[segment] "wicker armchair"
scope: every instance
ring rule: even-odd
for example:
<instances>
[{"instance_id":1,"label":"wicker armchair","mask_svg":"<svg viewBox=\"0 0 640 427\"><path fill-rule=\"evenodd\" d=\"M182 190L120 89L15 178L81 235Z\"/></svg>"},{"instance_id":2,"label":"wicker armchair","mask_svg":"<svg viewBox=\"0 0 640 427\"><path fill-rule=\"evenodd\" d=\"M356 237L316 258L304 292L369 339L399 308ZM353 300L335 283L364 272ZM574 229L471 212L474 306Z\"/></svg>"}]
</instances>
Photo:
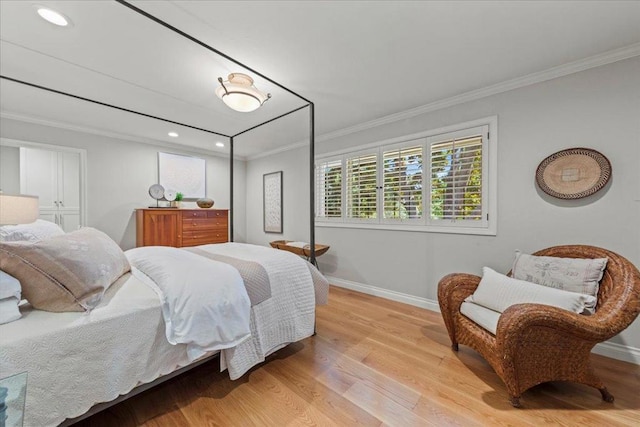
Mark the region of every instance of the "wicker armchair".
<instances>
[{"instance_id":1,"label":"wicker armchair","mask_svg":"<svg viewBox=\"0 0 640 427\"><path fill-rule=\"evenodd\" d=\"M608 263L599 287L597 307L595 315L585 316L542 304L520 304L509 307L500 317L495 336L479 326L460 313L460 306L464 299L473 293L480 281L480 277L468 274L450 274L441 279L438 286L438 297L441 310L452 344L452 350L458 351L458 344L465 344L477 350L490 364L505 384L513 407L520 407L521 394L533 386L550 381L570 381L584 384L597 388L606 402L613 402L614 398L594 371L590 361L590 353L595 344L609 339L628 327L640 313L640 272L631 262L616 253L597 247L578 245L552 247L537 252L533 255L572 258L608 258Z\"/></svg>"}]
</instances>

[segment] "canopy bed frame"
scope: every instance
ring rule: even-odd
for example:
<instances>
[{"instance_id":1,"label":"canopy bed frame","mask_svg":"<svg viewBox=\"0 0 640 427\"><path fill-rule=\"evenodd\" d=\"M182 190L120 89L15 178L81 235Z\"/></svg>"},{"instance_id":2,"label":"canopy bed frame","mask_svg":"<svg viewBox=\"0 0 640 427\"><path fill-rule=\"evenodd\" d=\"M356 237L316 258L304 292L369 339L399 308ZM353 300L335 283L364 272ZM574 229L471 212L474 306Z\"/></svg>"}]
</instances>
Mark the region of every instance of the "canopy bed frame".
<instances>
[{"instance_id":1,"label":"canopy bed frame","mask_svg":"<svg viewBox=\"0 0 640 427\"><path fill-rule=\"evenodd\" d=\"M111 104L47 87L4 75L0 75L1 79L84 101L137 115L224 137L228 139L230 148L229 159L230 188L229 231L229 241L234 242L234 142L237 137L286 116L308 107L309 113L309 221L310 230L308 259L314 266L316 262L315 227L315 189L314 185L315 151L315 114L313 102L272 79L215 48L124 0L113 0L134 12L139 14L217 55L228 60L273 84L301 100L306 104L234 134L230 135L157 116Z\"/></svg>"},{"instance_id":2,"label":"canopy bed frame","mask_svg":"<svg viewBox=\"0 0 640 427\"><path fill-rule=\"evenodd\" d=\"M252 68L240 62L211 46L124 0L114 0L131 11L144 17L171 31L180 37L185 38L207 50L249 71L303 101L304 105L284 113L234 134L227 134L153 115L116 105L85 97L53 88L22 80L13 76L0 75L1 79L56 94L72 98L132 114L188 128L228 139L230 152L229 157L230 190L229 229L229 241L234 242L234 143L239 136L286 116L308 107L309 111L309 218L310 233L309 238L310 245L306 255L311 263L315 265L316 259L315 230L314 166L315 144L315 115L313 102ZM96 404L85 413L75 418L68 418L61 425L65 426L73 424L92 415L131 397L212 359L219 357L217 353L198 360L171 373L164 375L149 383L140 384L128 393L120 396L111 401Z\"/></svg>"}]
</instances>

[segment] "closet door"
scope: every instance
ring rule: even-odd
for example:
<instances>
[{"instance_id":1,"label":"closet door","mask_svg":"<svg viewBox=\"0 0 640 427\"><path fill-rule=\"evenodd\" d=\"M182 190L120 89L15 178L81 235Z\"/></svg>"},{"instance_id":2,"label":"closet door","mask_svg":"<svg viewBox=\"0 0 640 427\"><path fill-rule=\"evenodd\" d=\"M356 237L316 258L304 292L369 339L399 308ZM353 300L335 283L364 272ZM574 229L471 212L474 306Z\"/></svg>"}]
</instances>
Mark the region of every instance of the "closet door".
<instances>
[{"instance_id":1,"label":"closet door","mask_svg":"<svg viewBox=\"0 0 640 427\"><path fill-rule=\"evenodd\" d=\"M80 200L80 156L78 153L64 152L59 152L58 155L58 207L60 211L65 213L70 211L77 212L79 220Z\"/></svg>"},{"instance_id":2,"label":"closet door","mask_svg":"<svg viewBox=\"0 0 640 427\"><path fill-rule=\"evenodd\" d=\"M70 232L76 230L80 228L80 216L79 212L59 212L57 216L58 225L66 232Z\"/></svg>"},{"instance_id":3,"label":"closet door","mask_svg":"<svg viewBox=\"0 0 640 427\"><path fill-rule=\"evenodd\" d=\"M57 210L58 193L57 176L58 153L54 151L21 147L20 150L20 191L22 194L35 195L39 197L39 205L41 214L49 214Z\"/></svg>"}]
</instances>

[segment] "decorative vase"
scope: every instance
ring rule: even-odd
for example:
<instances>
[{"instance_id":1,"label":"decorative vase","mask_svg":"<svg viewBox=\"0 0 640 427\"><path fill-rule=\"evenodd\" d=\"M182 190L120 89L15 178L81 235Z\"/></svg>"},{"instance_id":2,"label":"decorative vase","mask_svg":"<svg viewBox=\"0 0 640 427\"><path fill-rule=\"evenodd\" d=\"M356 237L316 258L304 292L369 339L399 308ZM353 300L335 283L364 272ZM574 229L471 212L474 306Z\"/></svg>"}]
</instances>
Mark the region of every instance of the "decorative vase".
<instances>
[{"instance_id":1,"label":"decorative vase","mask_svg":"<svg viewBox=\"0 0 640 427\"><path fill-rule=\"evenodd\" d=\"M201 198L196 201L197 206L201 208L211 208L214 204L214 200L213 200L209 198Z\"/></svg>"}]
</instances>

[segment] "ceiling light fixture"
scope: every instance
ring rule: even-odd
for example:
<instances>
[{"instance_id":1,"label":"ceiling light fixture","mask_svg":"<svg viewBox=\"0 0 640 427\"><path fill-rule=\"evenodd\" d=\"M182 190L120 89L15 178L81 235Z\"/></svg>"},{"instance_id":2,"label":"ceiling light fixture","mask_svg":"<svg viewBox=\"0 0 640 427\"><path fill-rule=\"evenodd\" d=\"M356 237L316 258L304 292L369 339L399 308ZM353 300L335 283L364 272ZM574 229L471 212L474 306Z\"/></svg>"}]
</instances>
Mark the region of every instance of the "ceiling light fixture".
<instances>
[{"instance_id":1,"label":"ceiling light fixture","mask_svg":"<svg viewBox=\"0 0 640 427\"><path fill-rule=\"evenodd\" d=\"M37 12L40 17L53 24L58 26L65 27L71 25L71 20L59 12L46 7L41 6L37 6Z\"/></svg>"},{"instance_id":2,"label":"ceiling light fixture","mask_svg":"<svg viewBox=\"0 0 640 427\"><path fill-rule=\"evenodd\" d=\"M256 110L265 102L271 98L271 94L260 91L254 85L253 79L248 75L240 73L231 73L225 82L220 76L218 80L221 86L216 89L216 94L227 106L236 111L243 112L250 112Z\"/></svg>"},{"instance_id":3,"label":"ceiling light fixture","mask_svg":"<svg viewBox=\"0 0 640 427\"><path fill-rule=\"evenodd\" d=\"M215 146L216 145L218 147L223 148L225 146L224 143L220 142L216 142Z\"/></svg>"},{"instance_id":4,"label":"ceiling light fixture","mask_svg":"<svg viewBox=\"0 0 640 427\"><path fill-rule=\"evenodd\" d=\"M175 138L179 136L180 135L176 132L170 132L169 131L168 136Z\"/></svg>"}]
</instances>

